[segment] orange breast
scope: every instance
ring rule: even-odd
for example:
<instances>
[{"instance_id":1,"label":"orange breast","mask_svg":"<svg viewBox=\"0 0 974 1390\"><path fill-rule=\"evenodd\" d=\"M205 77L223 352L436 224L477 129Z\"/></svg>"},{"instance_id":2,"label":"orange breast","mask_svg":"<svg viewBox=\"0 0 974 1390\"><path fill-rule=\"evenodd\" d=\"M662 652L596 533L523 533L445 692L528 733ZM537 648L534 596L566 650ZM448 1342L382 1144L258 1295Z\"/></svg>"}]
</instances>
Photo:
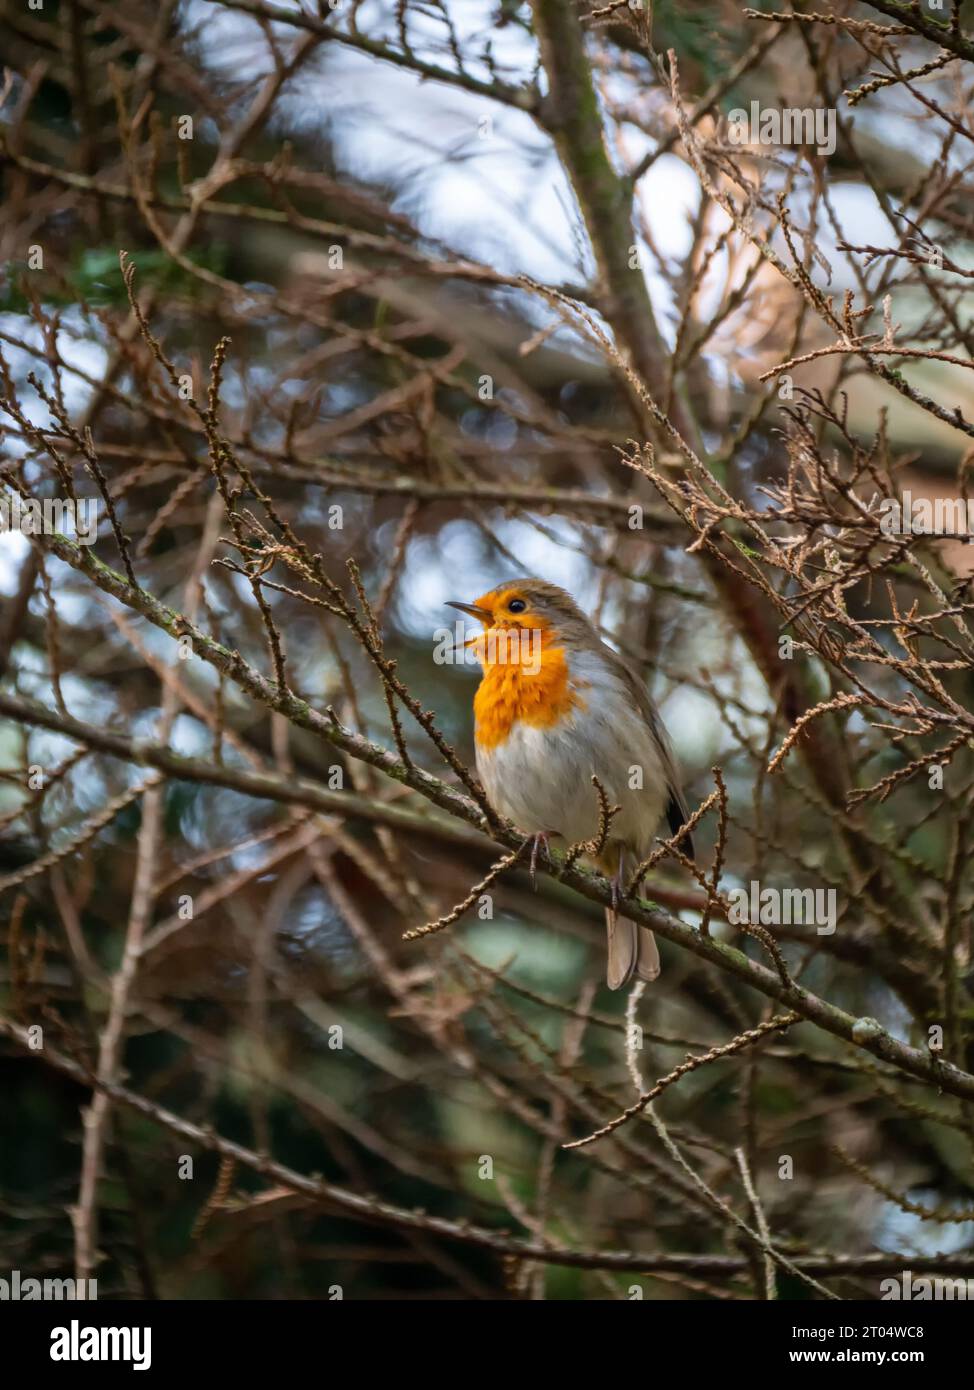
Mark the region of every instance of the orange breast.
<instances>
[{"instance_id":1,"label":"orange breast","mask_svg":"<svg viewBox=\"0 0 974 1390\"><path fill-rule=\"evenodd\" d=\"M533 674L515 662L488 664L474 701L476 743L483 749L492 749L505 742L518 721L533 727L547 728L556 724L582 701L570 687L568 665L563 647L543 646L539 668Z\"/></svg>"}]
</instances>

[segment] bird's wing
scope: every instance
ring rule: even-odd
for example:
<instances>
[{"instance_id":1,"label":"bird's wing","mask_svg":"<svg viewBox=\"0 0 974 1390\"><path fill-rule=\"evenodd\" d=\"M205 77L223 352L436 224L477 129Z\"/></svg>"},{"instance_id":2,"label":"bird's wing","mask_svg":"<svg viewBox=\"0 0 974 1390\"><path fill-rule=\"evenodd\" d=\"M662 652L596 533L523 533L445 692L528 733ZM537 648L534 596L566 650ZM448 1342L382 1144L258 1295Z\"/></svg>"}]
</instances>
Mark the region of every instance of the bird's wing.
<instances>
[{"instance_id":1,"label":"bird's wing","mask_svg":"<svg viewBox=\"0 0 974 1390\"><path fill-rule=\"evenodd\" d=\"M671 745L659 714L644 682L619 655L603 643L602 649L609 666L623 681L635 700L636 705L649 729L657 746L666 778L669 800L667 808L667 820L674 835L689 818L690 814L682 789L681 780ZM694 854L691 836L686 835L681 845L692 859Z\"/></svg>"}]
</instances>

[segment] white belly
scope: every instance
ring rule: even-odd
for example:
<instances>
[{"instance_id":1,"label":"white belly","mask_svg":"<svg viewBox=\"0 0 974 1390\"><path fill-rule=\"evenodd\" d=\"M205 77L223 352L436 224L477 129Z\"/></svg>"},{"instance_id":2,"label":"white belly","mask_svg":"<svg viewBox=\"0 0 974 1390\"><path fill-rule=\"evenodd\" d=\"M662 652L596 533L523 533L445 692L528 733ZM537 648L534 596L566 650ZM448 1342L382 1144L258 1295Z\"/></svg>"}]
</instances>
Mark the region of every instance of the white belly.
<instances>
[{"instance_id":1,"label":"white belly","mask_svg":"<svg viewBox=\"0 0 974 1390\"><path fill-rule=\"evenodd\" d=\"M583 672L590 685L579 690L586 707L575 709L555 727L545 729L516 723L506 741L489 750L477 748L477 769L493 807L528 833L547 831L563 836L565 845L592 838L598 829L598 799L591 779L593 772L605 788L610 804L623 808L613 821L610 835L641 855L649 851L670 795L656 743L624 685L609 674L587 670Z\"/></svg>"}]
</instances>

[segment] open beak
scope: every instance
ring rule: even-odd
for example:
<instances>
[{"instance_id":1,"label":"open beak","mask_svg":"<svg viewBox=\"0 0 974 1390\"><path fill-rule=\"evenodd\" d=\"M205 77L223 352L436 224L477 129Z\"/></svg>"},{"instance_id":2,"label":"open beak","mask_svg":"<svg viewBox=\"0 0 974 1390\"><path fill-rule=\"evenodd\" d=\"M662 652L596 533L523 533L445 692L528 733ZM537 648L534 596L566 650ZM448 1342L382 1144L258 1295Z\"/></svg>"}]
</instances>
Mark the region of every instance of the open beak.
<instances>
[{"instance_id":1,"label":"open beak","mask_svg":"<svg viewBox=\"0 0 974 1390\"><path fill-rule=\"evenodd\" d=\"M450 606L475 618L485 623L490 621L491 617L489 610L474 605L456 601L447 601L446 606Z\"/></svg>"}]
</instances>

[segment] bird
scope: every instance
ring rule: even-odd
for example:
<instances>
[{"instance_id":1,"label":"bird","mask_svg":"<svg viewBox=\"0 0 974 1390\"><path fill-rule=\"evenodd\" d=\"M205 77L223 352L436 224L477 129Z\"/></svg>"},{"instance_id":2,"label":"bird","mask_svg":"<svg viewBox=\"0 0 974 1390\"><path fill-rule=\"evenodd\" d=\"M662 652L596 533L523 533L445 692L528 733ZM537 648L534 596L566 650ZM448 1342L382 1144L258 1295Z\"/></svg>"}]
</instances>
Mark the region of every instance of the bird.
<instances>
[{"instance_id":1,"label":"bird","mask_svg":"<svg viewBox=\"0 0 974 1390\"><path fill-rule=\"evenodd\" d=\"M641 678L601 639L595 627L566 590L541 578L523 577L500 584L470 603L450 600L448 605L480 621L484 630L462 643L476 655L483 672L474 700L476 769L492 808L528 833L532 841L532 876L540 845L549 854L548 836L560 836L568 846L590 841L596 850L601 811L592 776L598 779L610 804L619 806L594 862L611 879L613 903L605 912L607 939L607 986L616 991L637 977L650 983L660 975L660 959L652 932L617 912L626 873L649 854L664 813L675 836L690 818L675 759L662 720ZM691 836L685 831L680 846L693 858Z\"/></svg>"}]
</instances>

